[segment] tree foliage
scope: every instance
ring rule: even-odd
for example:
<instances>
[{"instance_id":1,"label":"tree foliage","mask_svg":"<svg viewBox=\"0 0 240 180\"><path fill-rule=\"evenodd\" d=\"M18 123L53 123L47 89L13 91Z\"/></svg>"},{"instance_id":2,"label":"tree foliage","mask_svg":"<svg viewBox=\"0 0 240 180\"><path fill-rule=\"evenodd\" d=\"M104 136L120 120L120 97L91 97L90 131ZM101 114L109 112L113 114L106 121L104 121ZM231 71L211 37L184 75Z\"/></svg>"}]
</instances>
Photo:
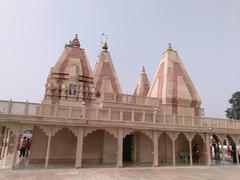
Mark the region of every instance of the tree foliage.
<instances>
[{"instance_id":1,"label":"tree foliage","mask_svg":"<svg viewBox=\"0 0 240 180\"><path fill-rule=\"evenodd\" d=\"M238 92L233 93L231 99L229 99L229 104L232 106L229 108L227 108L226 112L225 110L226 114L226 117L232 119L240 119L240 91L236 91Z\"/></svg>"}]
</instances>

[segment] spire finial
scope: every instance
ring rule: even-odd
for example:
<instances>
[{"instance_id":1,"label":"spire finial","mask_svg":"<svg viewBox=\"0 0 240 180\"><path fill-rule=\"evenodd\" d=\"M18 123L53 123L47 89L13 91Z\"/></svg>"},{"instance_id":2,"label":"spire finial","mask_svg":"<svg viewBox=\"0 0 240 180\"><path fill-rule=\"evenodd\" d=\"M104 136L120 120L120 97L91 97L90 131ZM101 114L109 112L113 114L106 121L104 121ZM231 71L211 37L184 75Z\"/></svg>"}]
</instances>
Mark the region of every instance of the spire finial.
<instances>
[{"instance_id":1,"label":"spire finial","mask_svg":"<svg viewBox=\"0 0 240 180\"><path fill-rule=\"evenodd\" d=\"M145 74L145 67L143 66L142 70L142 74Z\"/></svg>"},{"instance_id":2,"label":"spire finial","mask_svg":"<svg viewBox=\"0 0 240 180\"><path fill-rule=\"evenodd\" d=\"M78 36L76 33L75 36L71 42L70 40L70 47L78 47L79 48L80 47L79 38L78 40Z\"/></svg>"},{"instance_id":3,"label":"spire finial","mask_svg":"<svg viewBox=\"0 0 240 180\"><path fill-rule=\"evenodd\" d=\"M142 69L141 74L145 74L145 67L143 65Z\"/></svg>"},{"instance_id":4,"label":"spire finial","mask_svg":"<svg viewBox=\"0 0 240 180\"><path fill-rule=\"evenodd\" d=\"M168 49L171 50L172 50L172 47L170 41L168 44Z\"/></svg>"},{"instance_id":5,"label":"spire finial","mask_svg":"<svg viewBox=\"0 0 240 180\"><path fill-rule=\"evenodd\" d=\"M108 47L107 42L103 42L102 47L103 50L106 51L108 50Z\"/></svg>"},{"instance_id":6,"label":"spire finial","mask_svg":"<svg viewBox=\"0 0 240 180\"><path fill-rule=\"evenodd\" d=\"M102 33L101 38L102 49L103 51L107 51L108 50L107 39L108 41L108 36L104 33Z\"/></svg>"}]
</instances>

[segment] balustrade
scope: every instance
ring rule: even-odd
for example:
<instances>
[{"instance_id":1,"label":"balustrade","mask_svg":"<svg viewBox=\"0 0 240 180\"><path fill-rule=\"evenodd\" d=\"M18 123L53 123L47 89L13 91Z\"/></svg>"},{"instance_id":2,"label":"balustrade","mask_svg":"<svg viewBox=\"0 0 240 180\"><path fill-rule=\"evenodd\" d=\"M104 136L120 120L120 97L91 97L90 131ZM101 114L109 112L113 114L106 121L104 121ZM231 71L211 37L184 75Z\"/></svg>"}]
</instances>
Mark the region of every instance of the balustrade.
<instances>
[{"instance_id":1,"label":"balustrade","mask_svg":"<svg viewBox=\"0 0 240 180\"><path fill-rule=\"evenodd\" d=\"M111 121L120 121L133 123L164 124L177 126L188 127L192 126L214 128L219 129L223 128L232 129L240 129L240 121L227 119L213 118L191 116L187 116L172 114L164 114L159 107L159 111L155 108L151 111L149 110L123 108L119 107L79 107L64 106L54 105L35 103L24 102L6 101L0 100L0 114L6 114L28 116L39 116L46 117L78 119L94 120ZM130 103L135 101L138 97L122 95L116 96L117 95L112 96L105 94L104 98L106 97L107 99L112 101ZM139 102L143 99L138 99Z\"/></svg>"}]
</instances>

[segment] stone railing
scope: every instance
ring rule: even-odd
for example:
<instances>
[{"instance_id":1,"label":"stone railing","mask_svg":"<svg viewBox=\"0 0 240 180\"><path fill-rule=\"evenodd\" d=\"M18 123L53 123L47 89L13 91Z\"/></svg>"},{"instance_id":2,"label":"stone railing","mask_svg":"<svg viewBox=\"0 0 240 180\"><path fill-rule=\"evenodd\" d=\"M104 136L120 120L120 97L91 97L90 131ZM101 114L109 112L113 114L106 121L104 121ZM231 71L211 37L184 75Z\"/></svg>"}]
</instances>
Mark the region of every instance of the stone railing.
<instances>
[{"instance_id":1,"label":"stone railing","mask_svg":"<svg viewBox=\"0 0 240 180\"><path fill-rule=\"evenodd\" d=\"M217 118L211 118L191 116L184 116L172 114L165 114L153 108L153 110L132 109L126 108L102 107L97 108L89 107L78 107L64 106L52 105L36 103L23 102L7 101L0 100L0 121L1 119L1 114L27 116L50 117L72 119L84 119L88 121L95 120L104 121L127 122L140 123L157 124L172 125L176 126L193 127L202 127L215 128L240 129L240 120L221 119Z\"/></svg>"},{"instance_id":2,"label":"stone railing","mask_svg":"<svg viewBox=\"0 0 240 180\"><path fill-rule=\"evenodd\" d=\"M145 105L150 106L159 106L159 99L155 98L141 96L137 96L125 94L121 94L107 93L102 93L100 97L100 100L103 102L123 103L126 104Z\"/></svg>"}]
</instances>

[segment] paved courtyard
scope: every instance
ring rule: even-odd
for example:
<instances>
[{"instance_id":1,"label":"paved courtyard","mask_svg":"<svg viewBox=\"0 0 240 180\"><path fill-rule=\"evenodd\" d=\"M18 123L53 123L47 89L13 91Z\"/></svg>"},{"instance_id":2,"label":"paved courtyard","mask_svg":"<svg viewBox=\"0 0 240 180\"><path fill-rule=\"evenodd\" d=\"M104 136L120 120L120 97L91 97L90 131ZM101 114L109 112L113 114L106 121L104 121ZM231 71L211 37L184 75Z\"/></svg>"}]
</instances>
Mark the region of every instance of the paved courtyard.
<instances>
[{"instance_id":1,"label":"paved courtyard","mask_svg":"<svg viewBox=\"0 0 240 180\"><path fill-rule=\"evenodd\" d=\"M217 180L239 180L240 174L240 166L223 166L207 167L201 166L203 167L178 167L146 168L96 168L74 169L51 169L43 170L45 169L33 170L10 170L8 169L4 170L0 170L0 179L3 180L59 180L115 180L113 179L122 180Z\"/></svg>"}]
</instances>

